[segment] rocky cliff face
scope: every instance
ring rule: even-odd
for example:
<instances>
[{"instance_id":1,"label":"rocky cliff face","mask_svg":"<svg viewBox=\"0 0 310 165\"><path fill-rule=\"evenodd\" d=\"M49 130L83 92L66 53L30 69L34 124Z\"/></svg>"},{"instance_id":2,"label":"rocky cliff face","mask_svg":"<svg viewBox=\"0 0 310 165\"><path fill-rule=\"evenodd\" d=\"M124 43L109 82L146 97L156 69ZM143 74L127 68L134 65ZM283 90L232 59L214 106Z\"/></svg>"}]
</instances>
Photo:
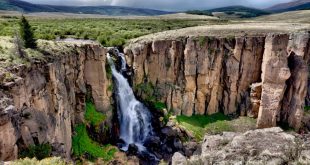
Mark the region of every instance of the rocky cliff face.
<instances>
[{"instance_id":1,"label":"rocky cliff face","mask_svg":"<svg viewBox=\"0 0 310 165\"><path fill-rule=\"evenodd\" d=\"M150 83L154 86L154 96L158 100L166 103L171 110L177 115L183 114L189 116L196 114L213 114L219 112L223 112L226 114L234 114L258 117L257 127L263 128L276 126L278 122L286 123L297 129L301 127L301 123L303 116L308 79L308 68L310 53L309 42L309 33L305 32L285 33L278 33L261 33L253 35L220 36L214 35L195 35L187 37L182 36L178 36L173 39L162 37L156 37L149 39L145 37L130 44L125 50L130 65L134 71L133 81L135 85Z\"/></svg>"},{"instance_id":2,"label":"rocky cliff face","mask_svg":"<svg viewBox=\"0 0 310 165\"><path fill-rule=\"evenodd\" d=\"M83 122L84 118L84 107L86 95L90 92L95 104L97 110L102 112L108 116L107 125L112 116L111 103L111 92L107 89L111 82L107 78L105 68L106 54L106 50L98 45L84 45L86 46L72 47L72 52L62 54L62 56L54 57L48 61L39 61L28 67L24 65L17 66L9 69L11 74L15 76L9 81L2 80L0 94L0 160L11 160L17 158L18 149L27 146L37 144L47 143L51 144L56 155L61 155L69 158L71 154L71 147L72 129L75 123ZM9 72L5 72L0 76L2 77Z\"/></svg>"}]
</instances>

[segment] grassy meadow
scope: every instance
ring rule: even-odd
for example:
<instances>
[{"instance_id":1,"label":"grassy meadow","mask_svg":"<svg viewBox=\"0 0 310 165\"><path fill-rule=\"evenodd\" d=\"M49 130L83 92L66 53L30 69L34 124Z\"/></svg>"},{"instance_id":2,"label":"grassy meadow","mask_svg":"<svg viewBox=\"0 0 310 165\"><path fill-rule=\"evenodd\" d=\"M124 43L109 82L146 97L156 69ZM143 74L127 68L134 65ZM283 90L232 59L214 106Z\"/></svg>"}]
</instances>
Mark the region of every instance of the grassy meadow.
<instances>
[{"instance_id":1,"label":"grassy meadow","mask_svg":"<svg viewBox=\"0 0 310 165\"><path fill-rule=\"evenodd\" d=\"M52 40L58 38L67 38L90 39L99 41L104 46L118 46L123 45L130 39L136 38L143 35L169 30L173 30L183 28L211 24L217 24L224 23L227 21L219 20L202 20L180 19L130 19L108 18L83 18L85 19L77 18L78 19L70 18L63 19L59 18L58 19L50 18L38 18L32 17L28 19L31 25L34 30L35 36L38 39ZM16 16L0 16L0 36L13 36L18 29L18 24L19 18Z\"/></svg>"}]
</instances>

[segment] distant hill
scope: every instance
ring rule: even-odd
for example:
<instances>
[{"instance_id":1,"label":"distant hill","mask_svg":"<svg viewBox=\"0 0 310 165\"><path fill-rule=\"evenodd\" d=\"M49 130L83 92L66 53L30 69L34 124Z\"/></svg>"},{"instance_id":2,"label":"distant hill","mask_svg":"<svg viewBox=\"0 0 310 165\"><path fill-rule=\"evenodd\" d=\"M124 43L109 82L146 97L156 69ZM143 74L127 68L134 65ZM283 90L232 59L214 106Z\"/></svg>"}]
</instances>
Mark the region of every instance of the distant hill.
<instances>
[{"instance_id":1,"label":"distant hill","mask_svg":"<svg viewBox=\"0 0 310 165\"><path fill-rule=\"evenodd\" d=\"M0 0L0 10L8 10L19 11L28 13L35 12L61 12L68 13L89 14L96 14L105 15L118 16L131 15L144 16L161 15L166 14L170 14L173 12L169 12L149 9L133 8L128 7L110 6L58 6L48 5L34 4L19 0Z\"/></svg>"},{"instance_id":2,"label":"distant hill","mask_svg":"<svg viewBox=\"0 0 310 165\"><path fill-rule=\"evenodd\" d=\"M277 13L269 15L258 17L253 20L257 21L261 21L264 22L269 21L291 23L310 23L310 10L295 10L297 11L293 11Z\"/></svg>"},{"instance_id":3,"label":"distant hill","mask_svg":"<svg viewBox=\"0 0 310 165\"><path fill-rule=\"evenodd\" d=\"M246 7L242 6L228 6L230 7L214 8L216 9L206 10L199 10L187 11L186 13L201 15L213 15L218 17L227 18L248 18L261 16L270 14L270 12L253 8Z\"/></svg>"},{"instance_id":4,"label":"distant hill","mask_svg":"<svg viewBox=\"0 0 310 165\"><path fill-rule=\"evenodd\" d=\"M266 9L267 11L278 12L294 11L297 10L309 10L310 8L310 0L295 0L295 1L287 3L284 3L278 4Z\"/></svg>"}]
</instances>

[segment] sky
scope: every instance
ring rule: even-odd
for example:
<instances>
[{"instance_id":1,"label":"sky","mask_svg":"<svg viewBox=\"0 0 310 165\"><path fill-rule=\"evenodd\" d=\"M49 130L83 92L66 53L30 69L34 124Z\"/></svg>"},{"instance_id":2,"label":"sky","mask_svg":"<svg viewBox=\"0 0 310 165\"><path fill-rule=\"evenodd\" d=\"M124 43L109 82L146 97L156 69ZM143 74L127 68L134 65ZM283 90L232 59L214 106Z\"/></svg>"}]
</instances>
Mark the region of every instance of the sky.
<instances>
[{"instance_id":1,"label":"sky","mask_svg":"<svg viewBox=\"0 0 310 165\"><path fill-rule=\"evenodd\" d=\"M24 0L32 3L56 5L85 6L111 5L118 6L124 6L142 8L156 9L160 10L175 11L185 10L198 9L207 9L219 7L229 6L236 5L240 5L257 8L266 8L279 3L283 3L292 1L294 0Z\"/></svg>"}]
</instances>

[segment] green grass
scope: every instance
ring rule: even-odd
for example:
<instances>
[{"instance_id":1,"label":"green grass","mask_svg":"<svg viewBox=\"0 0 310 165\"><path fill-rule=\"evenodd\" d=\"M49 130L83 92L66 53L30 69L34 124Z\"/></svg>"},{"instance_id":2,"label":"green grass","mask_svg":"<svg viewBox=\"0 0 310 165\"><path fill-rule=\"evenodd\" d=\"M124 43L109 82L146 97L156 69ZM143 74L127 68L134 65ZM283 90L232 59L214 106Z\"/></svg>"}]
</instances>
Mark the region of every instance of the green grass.
<instances>
[{"instance_id":1,"label":"green grass","mask_svg":"<svg viewBox=\"0 0 310 165\"><path fill-rule=\"evenodd\" d=\"M176 119L180 126L191 132L197 141L201 141L206 133L211 134L218 134L224 132L244 132L250 130L252 130L256 128L256 119L251 118L247 117L240 117L236 119L231 119L227 116L221 113L216 113L218 114L209 115L203 116L205 115L195 115L190 117L184 116L177 116Z\"/></svg>"},{"instance_id":2,"label":"green grass","mask_svg":"<svg viewBox=\"0 0 310 165\"><path fill-rule=\"evenodd\" d=\"M176 121L182 126L186 129L192 132L195 137L198 141L201 141L206 133L210 133L214 134L219 133L225 131L231 131L233 130L229 123L229 118L223 114L219 113L215 114L206 116L202 115L195 115L190 117L184 116L177 116Z\"/></svg>"},{"instance_id":3,"label":"green grass","mask_svg":"<svg viewBox=\"0 0 310 165\"><path fill-rule=\"evenodd\" d=\"M99 112L97 112L95 107L94 104L88 101L86 103L85 120L90 124L94 126L98 126L101 123L106 119L106 116L103 114Z\"/></svg>"},{"instance_id":4,"label":"green grass","mask_svg":"<svg viewBox=\"0 0 310 165\"><path fill-rule=\"evenodd\" d=\"M307 113L308 112L310 111L310 106L305 106L304 109Z\"/></svg>"},{"instance_id":5,"label":"green grass","mask_svg":"<svg viewBox=\"0 0 310 165\"><path fill-rule=\"evenodd\" d=\"M223 22L216 20L166 20L160 19L148 20L140 19L142 20L126 19L97 19L93 18L77 19L50 19L28 18L29 21L34 30L35 37L38 39L42 39L51 40L57 38L63 38L68 37L84 39L91 39L99 41L102 45L107 46L114 46L123 45L130 39L136 38L140 36L157 32L201 25L214 24L218 24ZM9 17L0 19L0 36L13 36L15 31L18 31L18 19L13 17Z\"/></svg>"},{"instance_id":6,"label":"green grass","mask_svg":"<svg viewBox=\"0 0 310 165\"><path fill-rule=\"evenodd\" d=\"M84 156L82 155L86 154L94 159L97 158L101 158L106 161L113 159L114 155L114 154L117 150L117 149L110 146L111 145L102 146L98 143L94 141L88 136L85 124L80 124L75 127L75 134L72 139L72 143L73 155L77 157Z\"/></svg>"}]
</instances>

